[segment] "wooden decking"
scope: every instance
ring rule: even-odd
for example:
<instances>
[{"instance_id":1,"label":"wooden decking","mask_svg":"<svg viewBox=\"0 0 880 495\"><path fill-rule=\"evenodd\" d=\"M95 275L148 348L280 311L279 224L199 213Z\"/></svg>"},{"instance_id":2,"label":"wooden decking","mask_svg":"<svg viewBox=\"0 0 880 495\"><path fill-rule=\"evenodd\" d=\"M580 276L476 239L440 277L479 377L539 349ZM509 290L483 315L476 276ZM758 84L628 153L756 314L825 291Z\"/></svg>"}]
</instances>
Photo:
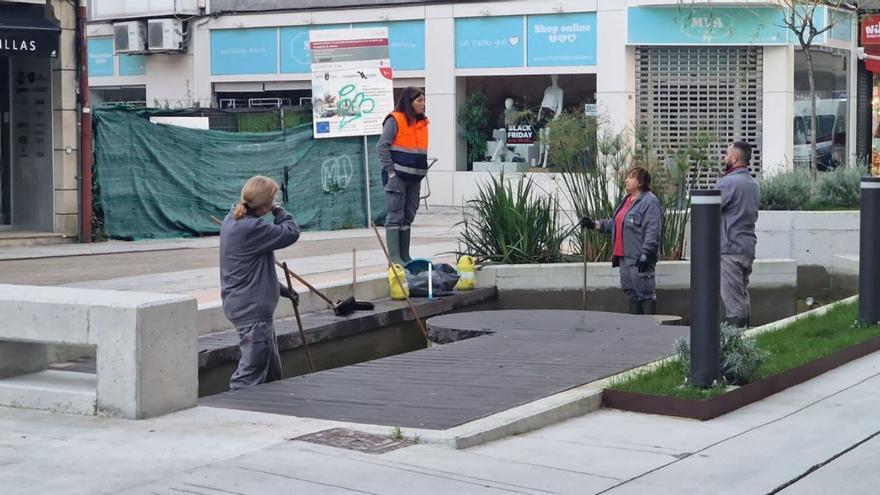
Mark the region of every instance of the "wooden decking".
<instances>
[{"instance_id":1,"label":"wooden decking","mask_svg":"<svg viewBox=\"0 0 880 495\"><path fill-rule=\"evenodd\" d=\"M434 338L452 343L355 365L319 372L205 398L200 401L201 405L361 423L432 429L446 429L612 375L671 354L675 338L688 335L688 327L659 326L648 317L599 312L540 310L513 310L450 314L430 318L427 323Z\"/></svg>"}]
</instances>

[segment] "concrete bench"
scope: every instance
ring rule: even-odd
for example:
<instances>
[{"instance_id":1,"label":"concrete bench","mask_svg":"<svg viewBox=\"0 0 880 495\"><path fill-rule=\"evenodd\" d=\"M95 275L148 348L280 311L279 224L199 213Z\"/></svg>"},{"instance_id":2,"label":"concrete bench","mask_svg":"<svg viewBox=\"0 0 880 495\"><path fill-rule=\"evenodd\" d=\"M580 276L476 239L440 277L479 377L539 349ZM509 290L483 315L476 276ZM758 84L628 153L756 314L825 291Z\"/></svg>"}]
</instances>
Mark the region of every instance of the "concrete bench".
<instances>
[{"instance_id":1,"label":"concrete bench","mask_svg":"<svg viewBox=\"0 0 880 495\"><path fill-rule=\"evenodd\" d=\"M0 405L33 408L140 419L157 416L196 405L198 388L197 355L196 300L189 296L0 284ZM96 346L97 375L47 370L47 344Z\"/></svg>"}]
</instances>

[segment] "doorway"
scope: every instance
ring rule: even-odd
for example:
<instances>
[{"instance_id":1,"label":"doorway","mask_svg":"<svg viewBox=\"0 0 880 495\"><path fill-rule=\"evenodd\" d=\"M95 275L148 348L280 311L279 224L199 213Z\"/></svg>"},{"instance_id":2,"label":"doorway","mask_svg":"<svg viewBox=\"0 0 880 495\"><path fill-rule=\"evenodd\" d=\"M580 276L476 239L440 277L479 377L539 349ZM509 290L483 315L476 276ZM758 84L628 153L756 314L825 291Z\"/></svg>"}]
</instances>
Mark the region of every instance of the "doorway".
<instances>
[{"instance_id":1,"label":"doorway","mask_svg":"<svg viewBox=\"0 0 880 495\"><path fill-rule=\"evenodd\" d=\"M10 82L9 59L5 57L0 57L0 230L7 230L11 228L11 161L10 128L11 117L10 112Z\"/></svg>"}]
</instances>

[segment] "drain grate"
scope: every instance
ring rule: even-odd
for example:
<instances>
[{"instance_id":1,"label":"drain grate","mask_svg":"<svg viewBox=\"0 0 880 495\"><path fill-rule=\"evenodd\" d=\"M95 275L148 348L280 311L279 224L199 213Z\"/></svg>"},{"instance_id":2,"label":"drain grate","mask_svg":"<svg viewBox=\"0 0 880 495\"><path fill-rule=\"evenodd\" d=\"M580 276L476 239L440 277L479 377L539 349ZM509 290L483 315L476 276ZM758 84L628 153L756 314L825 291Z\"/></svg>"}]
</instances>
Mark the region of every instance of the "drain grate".
<instances>
[{"instance_id":1,"label":"drain grate","mask_svg":"<svg viewBox=\"0 0 880 495\"><path fill-rule=\"evenodd\" d=\"M399 439L341 428L333 428L290 439L357 451L367 453L380 454L416 444L415 442L405 439Z\"/></svg>"}]
</instances>

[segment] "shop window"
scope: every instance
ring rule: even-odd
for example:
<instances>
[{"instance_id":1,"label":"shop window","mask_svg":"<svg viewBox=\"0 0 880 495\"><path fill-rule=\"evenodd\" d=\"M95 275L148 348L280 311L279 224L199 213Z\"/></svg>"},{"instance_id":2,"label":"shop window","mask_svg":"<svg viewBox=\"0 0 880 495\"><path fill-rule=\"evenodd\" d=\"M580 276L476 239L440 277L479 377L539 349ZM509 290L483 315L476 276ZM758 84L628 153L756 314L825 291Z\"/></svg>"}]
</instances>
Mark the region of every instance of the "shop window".
<instances>
[{"instance_id":1,"label":"shop window","mask_svg":"<svg viewBox=\"0 0 880 495\"><path fill-rule=\"evenodd\" d=\"M810 168L811 144L815 138L817 150L817 168L821 171L829 170L846 163L847 151L848 80L847 57L830 49L822 50L814 48L811 52L813 60L816 103L816 133L812 132L810 114L809 69L803 51L795 52L794 85L793 159L795 168Z\"/></svg>"},{"instance_id":2,"label":"shop window","mask_svg":"<svg viewBox=\"0 0 880 495\"><path fill-rule=\"evenodd\" d=\"M141 106L146 106L146 90L144 86L120 86L116 87L90 87L90 101L93 106L97 106L119 104L123 104Z\"/></svg>"},{"instance_id":3,"label":"shop window","mask_svg":"<svg viewBox=\"0 0 880 495\"><path fill-rule=\"evenodd\" d=\"M460 137L469 132L478 134L477 138L485 142L485 152L480 156L471 149L462 154L458 170L474 170L473 162L491 162L490 170L527 171L541 166L542 158L539 147L540 135L539 128L546 127L551 115L540 112L547 88L553 84L551 74L543 75L499 76L472 76L464 78L465 96L463 105L468 105L473 95L480 94L484 99L486 116L475 120L486 122L478 129L462 129L461 122L457 122ZM556 77L558 87L561 91L563 112L584 112L586 107L595 108L596 74L564 74ZM559 167L548 160L548 170L557 172ZM499 138L505 139L499 149ZM431 113L429 101L427 113Z\"/></svg>"},{"instance_id":4,"label":"shop window","mask_svg":"<svg viewBox=\"0 0 880 495\"><path fill-rule=\"evenodd\" d=\"M708 138L710 162L719 162L730 143L740 140L747 142L753 146L752 175L760 173L762 160L761 153L762 127L762 49L758 47L639 47L636 52L637 123L644 131L649 153L659 163L668 163L704 135ZM716 167L700 171L692 168L688 177L692 188L713 188L719 174Z\"/></svg>"}]
</instances>

